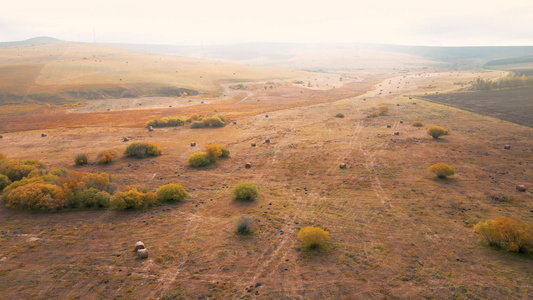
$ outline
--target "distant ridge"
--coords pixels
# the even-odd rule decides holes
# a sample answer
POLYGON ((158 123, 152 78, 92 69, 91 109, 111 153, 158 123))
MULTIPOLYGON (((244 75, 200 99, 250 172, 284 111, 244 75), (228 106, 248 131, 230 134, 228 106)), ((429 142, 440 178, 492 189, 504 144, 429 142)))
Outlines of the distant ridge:
POLYGON ((51 43, 63 42, 64 41, 51 37, 35 37, 25 40, 21 41, 5 42, 0 42, 0 47, 19 46, 36 44, 51 43))

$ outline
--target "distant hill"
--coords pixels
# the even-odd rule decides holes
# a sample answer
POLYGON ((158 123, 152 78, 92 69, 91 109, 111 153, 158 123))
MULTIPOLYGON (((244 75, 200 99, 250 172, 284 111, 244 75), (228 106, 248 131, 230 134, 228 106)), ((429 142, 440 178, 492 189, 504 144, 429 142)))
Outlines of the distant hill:
POLYGON ((0 47, 20 46, 25 45, 36 45, 46 43, 53 43, 62 42, 61 40, 51 37, 35 37, 25 40, 21 41, 5 42, 0 42, 0 47))

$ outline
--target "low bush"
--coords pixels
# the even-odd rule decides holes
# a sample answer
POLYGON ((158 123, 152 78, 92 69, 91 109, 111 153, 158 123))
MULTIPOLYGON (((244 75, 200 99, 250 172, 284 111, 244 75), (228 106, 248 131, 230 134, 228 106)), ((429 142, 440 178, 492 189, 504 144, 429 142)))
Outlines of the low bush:
POLYGON ((240 235, 248 235, 252 233, 253 231, 253 220, 250 216, 246 215, 245 215, 241 217, 241 218, 237 223, 236 233, 240 235))
POLYGON ((75 204, 77 207, 88 208, 105 208, 109 206, 111 195, 108 193, 95 188, 90 188, 81 191, 75 195, 75 204))
POLYGON ((66 195, 60 187, 56 185, 42 182, 34 182, 16 188, 7 195, 6 202, 7 207, 19 209, 38 210, 58 210, 66 207, 68 202, 66 195))
POLYGON ((206 127, 206 126, 203 122, 199 121, 193 121, 191 125, 191 129, 197 129, 206 127))
POLYGON ((97 160, 99 164, 109 164, 115 161, 116 154, 111 152, 112 151, 104 151, 100 153, 99 153, 97 157, 97 160))
POLYGON ((171 127, 182 126, 184 125, 184 121, 182 118, 178 117, 163 117, 165 118, 160 118, 151 120, 147 122, 146 126, 149 127, 149 126, 156 127, 171 127))
POLYGON ((84 165, 88 164, 89 160, 87 154, 79 154, 75 156, 74 161, 75 165, 84 165))
POLYGON ((6 175, 2 174, 0 174, 0 191, 1 191, 6 187, 12 183, 12 182, 6 175))
POLYGON ((367 118, 371 118, 376 117, 381 115, 385 115, 388 111, 388 107, 384 105, 380 106, 379 105, 377 112, 369 113, 371 114, 367 115, 367 118))
POLYGON ((23 178, 28 176, 32 171, 40 169, 45 169, 47 165, 37 160, 22 160, 22 161, 15 159, 4 159, 0 161, 0 174, 6 175, 12 182, 17 181, 23 178))
POLYGON ((157 145, 152 143, 142 142, 136 142, 131 144, 126 148, 126 149, 124 153, 125 156, 131 157, 142 158, 154 156, 158 156, 162 154, 162 152, 161 148, 157 145))
POLYGON ((202 123, 204 123, 206 127, 224 127, 225 125, 224 121, 219 117, 221 116, 215 116, 211 117, 207 117, 203 119, 202 118, 202 123))
POLYGON ((324 244, 330 240, 329 232, 326 231, 318 227, 312 226, 304 227, 299 230, 298 235, 299 240, 309 249, 316 249, 326 245, 324 244))
POLYGON ((423 125, 424 124, 420 121, 413 121, 411 125, 415 127, 422 127, 423 125))
POLYGON ((208 166, 212 163, 208 154, 202 151, 197 151, 189 156, 187 160, 189 166, 192 167, 196 168, 208 166))
POLYGON ((498 247, 507 251, 519 253, 533 253, 533 226, 526 223, 513 220, 506 217, 500 217, 494 220, 488 220, 479 222, 478 224, 474 226, 474 231, 480 235, 479 239, 488 243, 488 245, 498 247))
POLYGON ((232 192, 234 196, 235 200, 244 201, 254 201, 257 197, 259 192, 258 187, 254 184, 250 182, 243 182, 234 186, 232 192))
POLYGON ((205 146, 206 150, 206 153, 211 161, 211 162, 215 163, 214 162, 218 161, 219 157, 223 156, 222 155, 222 151, 220 147, 218 145, 214 144, 209 144, 205 146))
POLYGON ((181 185, 174 183, 170 183, 159 187, 156 191, 156 193, 158 201, 163 202, 167 202, 180 201, 184 200, 187 196, 187 192, 186 191, 181 185))
POLYGON ((184 121, 190 123, 191 123, 195 121, 199 121, 200 119, 200 115, 195 113, 193 114, 192 114, 184 121))
POLYGON ((441 136, 449 134, 447 133, 449 132, 445 129, 439 126, 432 126, 427 129, 427 134, 431 136, 435 139, 437 139, 441 136))
POLYGON ((443 179, 449 176, 451 176, 455 174, 455 172, 453 168, 448 165, 444 163, 438 163, 429 167, 428 170, 429 172, 433 173, 439 178, 443 179))
POLYGON ((338 115, 337 113, 335 117, 340 118, 344 118, 344 114, 340 113, 338 113, 338 115))
POLYGON ((118 192, 111 196, 110 200, 110 204, 111 208, 118 210, 139 209, 150 207, 154 205, 157 200, 157 194, 150 192, 145 193, 134 188, 131 188, 123 192, 118 192))
POLYGON ((191 127, 193 129, 195 129, 207 127, 224 127, 226 121, 225 116, 220 114, 212 116, 204 117, 201 115, 193 114, 188 119, 187 117, 186 122, 192 122, 191 127))
POLYGON ((230 153, 229 149, 226 146, 222 145, 218 145, 217 143, 217 145, 221 151, 220 159, 221 158, 227 158, 229 157, 230 153))

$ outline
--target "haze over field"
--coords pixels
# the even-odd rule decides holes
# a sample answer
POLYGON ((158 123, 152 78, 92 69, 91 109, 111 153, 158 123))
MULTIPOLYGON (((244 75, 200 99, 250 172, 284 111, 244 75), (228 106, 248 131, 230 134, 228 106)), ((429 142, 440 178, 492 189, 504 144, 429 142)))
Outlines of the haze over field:
POLYGON ((63 40, 84 42, 154 44, 179 44, 202 45, 253 41, 264 42, 364 42, 409 45, 455 46, 506 45, 533 45, 533 4, 527 0, 510 1, 498 4, 482 1, 427 1, 417 0, 395 1, 388 0, 372 1, 352 1, 344 0, 322 1, 287 1, 275 0, 262 3, 242 0, 218 1, 214 0, 192 1, 110 1, 98 0, 86 2, 55 0, 45 1, 23 0, 4 3, 0 12, 0 41, 24 40, 36 36, 52 36, 63 40))

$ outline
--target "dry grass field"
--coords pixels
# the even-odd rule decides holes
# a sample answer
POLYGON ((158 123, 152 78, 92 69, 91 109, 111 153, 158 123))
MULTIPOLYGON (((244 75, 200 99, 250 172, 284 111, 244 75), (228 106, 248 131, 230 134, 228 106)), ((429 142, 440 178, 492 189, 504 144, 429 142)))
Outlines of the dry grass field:
POLYGON ((13 159, 38 158, 50 166, 63 166, 76 170, 109 172, 120 186, 142 184, 154 190, 165 183, 178 182, 190 193, 184 202, 138 211, 74 211, 48 214, 17 211, 0 205, 0 288, 4 299, 34 298, 91 299, 343 299, 379 298, 528 299, 533 292, 533 259, 529 256, 506 253, 480 244, 472 228, 478 221, 504 216, 533 224, 533 128, 422 100, 414 96, 456 90, 478 76, 497 77, 502 73, 443 72, 354 75, 354 81, 326 89, 327 78, 310 89, 281 77, 272 83, 246 81, 243 90, 225 91, 227 96, 168 108, 166 102, 137 110, 126 104, 108 112, 106 106, 78 111, 54 107, 25 112, 10 112, 0 116, 2 136, 0 152, 13 159), (121 157, 111 165, 72 166, 74 155, 85 151, 92 159, 102 150, 113 150, 121 154, 129 143, 139 141, 156 142, 163 150, 163 156, 141 160, 121 157), (147 130, 143 124, 154 117, 216 112, 236 121, 223 128, 190 129, 186 126, 147 130), (231 152, 230 158, 203 169, 187 168, 186 157, 209 143, 225 144, 231 152), (297 236, 299 228, 314 225, 330 231, 331 243, 316 253, 301 246, 297 236), (252 181, 261 189, 258 200, 249 203, 233 202, 230 188, 242 181, 252 181), (456 175, 447 180, 437 180, 426 168, 441 161, 454 167, 456 175), (255 220, 253 235, 243 237, 235 234, 237 220, 246 213, 255 220), (434 141, 424 130, 433 124, 448 128, 450 134, 434 141), (136 241, 143 240, 151 256, 140 261, 132 251, 136 241), (389 107, 387 114, 373 118, 365 117, 383 104, 389 107), (489 199, 490 193, 501 193, 513 199, 504 203, 489 199), (514 186, 524 183, 530 191, 520 194, 514 186), (419 128, 409 125, 417 119, 425 125, 419 128), (130 142, 122 143, 122 137, 130 137, 130 142))

